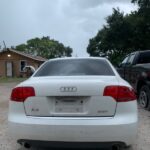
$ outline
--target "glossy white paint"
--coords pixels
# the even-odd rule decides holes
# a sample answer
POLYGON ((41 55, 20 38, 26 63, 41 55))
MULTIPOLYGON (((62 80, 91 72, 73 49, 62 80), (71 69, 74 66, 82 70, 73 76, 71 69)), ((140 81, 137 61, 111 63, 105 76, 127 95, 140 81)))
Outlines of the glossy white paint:
POLYGON ((26 112, 27 115, 34 116, 114 116, 116 108, 116 102, 113 98, 109 97, 104 97, 103 95, 103 91, 105 87, 111 83, 113 85, 118 85, 118 82, 115 76, 106 77, 101 77, 64 77, 58 78, 50 77, 34 78, 28 82, 23 83, 23 85, 18 85, 21 86, 31 86, 35 87, 36 97, 32 97, 27 99, 24 104, 26 112), (76 87, 76 91, 74 92, 62 92, 61 89, 63 87, 76 87), (67 109, 67 105, 71 110, 66 110, 66 113, 64 109, 67 109), (60 110, 59 112, 59 106, 62 111, 60 110), (73 100, 70 102, 68 101, 73 100), (32 110, 35 109, 35 111, 32 110))
POLYGON ((120 77, 111 64, 108 62, 111 66, 116 76, 87 76, 57 77, 33 77, 34 75, 28 80, 18 85, 19 86, 30 86, 34 87, 35 91, 35 97, 29 97, 24 103, 18 102, 10 101, 9 114, 8 121, 9 119, 9 129, 11 134, 16 140, 21 139, 48 141, 78 142, 123 142, 127 145, 131 145, 135 140, 136 135, 138 118, 137 117, 137 104, 136 100, 127 102, 122 102, 118 103, 111 97, 103 97, 104 88, 109 85, 119 85, 126 86, 132 88, 127 82, 120 78, 120 77), (68 91, 62 92, 60 87, 77 87, 73 92, 68 91))

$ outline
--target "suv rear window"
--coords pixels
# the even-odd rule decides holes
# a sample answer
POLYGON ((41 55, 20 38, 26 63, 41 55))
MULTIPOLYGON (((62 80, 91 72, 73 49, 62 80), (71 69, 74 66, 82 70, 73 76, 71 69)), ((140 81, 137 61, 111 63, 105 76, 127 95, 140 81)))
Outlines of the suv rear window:
POLYGON ((73 76, 98 75, 102 75, 113 76, 114 74, 114 73, 110 66, 107 62, 106 60, 96 59, 64 59, 62 60, 55 60, 46 62, 38 71, 34 76, 36 77, 41 76, 73 76))

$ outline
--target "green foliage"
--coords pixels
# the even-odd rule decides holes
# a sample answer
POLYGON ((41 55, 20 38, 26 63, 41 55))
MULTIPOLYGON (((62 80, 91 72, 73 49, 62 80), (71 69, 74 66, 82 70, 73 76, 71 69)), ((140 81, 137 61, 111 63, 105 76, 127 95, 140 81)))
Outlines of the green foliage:
POLYGON ((118 9, 113 9, 113 13, 112 15, 107 17, 106 22, 107 20, 107 24, 104 26, 103 27, 94 38, 90 39, 90 42, 88 46, 87 51, 91 56, 104 56, 104 55, 108 56, 111 61, 115 64, 123 58, 119 57, 122 56, 128 52, 126 51, 130 51, 130 49, 126 46, 129 45, 131 43, 131 39, 129 38, 132 28, 128 19, 124 19, 124 14, 118 9))
POLYGON ((106 20, 106 25, 104 25, 102 29, 98 31, 97 35, 94 38, 90 39, 89 44, 87 48, 87 52, 92 56, 107 56, 114 64, 118 64, 126 54, 136 50, 141 50, 150 49, 150 0, 132 0, 132 3, 134 3, 138 4, 139 8, 138 10, 126 15, 118 9, 113 9, 113 11, 112 15, 108 16, 106 20))
POLYGON ((44 57, 48 59, 52 58, 68 56, 71 56, 72 50, 73 52, 72 48, 68 47, 66 47, 61 43, 58 42, 58 41, 51 39, 48 37, 43 37, 41 38, 36 38, 28 40, 26 44, 22 44, 15 47, 16 50, 31 54, 44 57))
POLYGON ((25 81, 27 78, 22 78, 12 77, 14 78, 10 77, 12 78, 4 77, 0 77, 0 83, 13 83, 13 82, 17 84, 18 83, 25 81))
POLYGON ((139 8, 142 9, 149 8, 150 6, 150 0, 133 0, 130 2, 138 4, 139 8))

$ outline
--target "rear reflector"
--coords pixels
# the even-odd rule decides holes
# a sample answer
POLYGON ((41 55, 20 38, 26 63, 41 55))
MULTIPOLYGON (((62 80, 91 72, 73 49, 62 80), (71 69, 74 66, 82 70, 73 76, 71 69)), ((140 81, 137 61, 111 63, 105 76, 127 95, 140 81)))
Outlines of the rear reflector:
POLYGON ((13 89, 11 95, 11 100, 14 101, 19 102, 23 102, 29 97, 35 96, 35 92, 33 87, 17 87, 13 89))
POLYGON ((133 89, 125 86, 108 86, 106 87, 105 87, 104 91, 103 96, 110 96, 114 98, 117 102, 125 102, 132 101, 137 99, 136 95, 133 89))

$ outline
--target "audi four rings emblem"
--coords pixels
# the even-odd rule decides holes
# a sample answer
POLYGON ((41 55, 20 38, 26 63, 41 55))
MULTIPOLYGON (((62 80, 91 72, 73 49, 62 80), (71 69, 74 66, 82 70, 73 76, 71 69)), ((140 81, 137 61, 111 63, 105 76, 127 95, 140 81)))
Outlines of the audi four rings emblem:
POLYGON ((62 92, 76 92, 77 90, 77 88, 75 87, 61 87, 60 90, 62 92))

